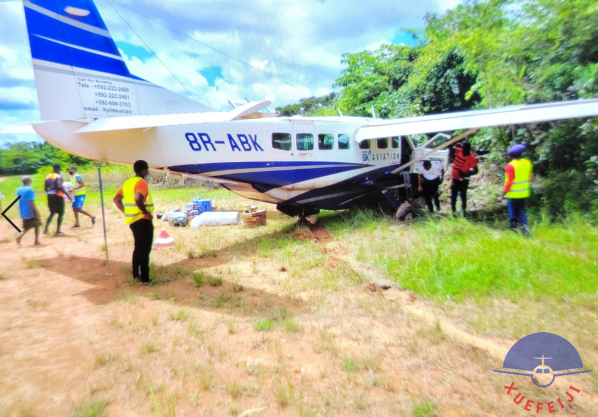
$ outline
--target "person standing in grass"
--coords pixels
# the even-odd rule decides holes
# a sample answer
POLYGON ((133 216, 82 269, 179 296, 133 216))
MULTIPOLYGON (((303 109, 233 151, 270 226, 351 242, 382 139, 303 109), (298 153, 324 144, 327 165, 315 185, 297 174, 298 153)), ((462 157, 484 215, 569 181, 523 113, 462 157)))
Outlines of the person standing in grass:
POLYGON ((76 228, 80 227, 79 220, 79 213, 89 217, 92 221, 92 225, 95 225, 96 221, 96 217, 83 210, 83 205, 86 198, 86 189, 85 184, 81 175, 76 173, 77 169, 75 166, 71 165, 68 169, 69 174, 71 175, 72 191, 75 198, 72 204, 72 206, 75 218, 75 225, 72 226, 72 228, 76 228))
POLYGON ((478 162, 476 157, 471 151, 471 144, 467 142, 460 147, 455 147, 455 154, 452 171, 451 194, 451 204, 452 214, 455 215, 458 195, 461 199, 461 208, 463 215, 466 215, 467 205, 467 191, 468 189, 470 176, 474 175, 478 173, 478 162))
POLYGON ((153 202, 146 179, 149 174, 149 167, 146 161, 138 160, 134 165, 135 176, 126 180, 122 187, 117 193, 113 200, 118 209, 125 214, 125 221, 129 226, 133 233, 134 239, 134 249, 132 259, 132 277, 141 281, 142 285, 146 285, 150 282, 149 273, 149 259, 153 241, 154 228, 152 223, 153 215, 153 202))
POLYGON ((55 236, 59 237, 67 235, 60 231, 63 219, 65 206, 64 198, 65 194, 69 200, 72 200, 64 188, 60 174, 61 170, 60 165, 54 163, 53 168, 53 172, 46 177, 45 184, 45 190, 47 194, 48 202, 48 206, 50 213, 45 226, 44 234, 49 235, 49 227, 54 215, 57 214, 57 230, 55 236))
POLYGON ((20 197, 19 204, 20 215, 23 221, 23 230, 16 239, 16 243, 21 247, 21 240, 23 237, 30 229, 35 228, 35 239, 34 246, 45 246, 39 241, 40 215, 34 203, 35 198, 35 194, 31 186, 31 178, 28 176, 23 176, 22 181, 23 185, 17 189, 17 195, 20 197))
POLYGON ((529 198, 531 194, 530 184, 532 173, 532 162, 528 159, 522 158, 522 154, 526 148, 524 144, 517 144, 508 149, 508 157, 510 161, 506 166, 505 171, 505 183, 503 191, 498 198, 499 203, 506 197, 509 221, 509 228, 513 230, 517 229, 519 223, 519 230, 527 237, 532 237, 527 226, 528 223, 525 208, 525 199, 529 198))
POLYGON ((424 160, 418 171, 418 190, 423 193, 426 203, 430 213, 434 212, 432 201, 433 199, 437 211, 440 211, 440 207, 438 191, 439 186, 442 182, 444 172, 441 167, 436 166, 429 160, 424 160))

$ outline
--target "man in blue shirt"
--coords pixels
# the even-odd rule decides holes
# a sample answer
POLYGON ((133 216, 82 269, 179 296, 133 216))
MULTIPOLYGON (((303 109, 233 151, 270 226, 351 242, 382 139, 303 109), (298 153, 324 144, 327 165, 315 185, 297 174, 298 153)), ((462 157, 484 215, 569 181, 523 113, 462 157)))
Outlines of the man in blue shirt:
POLYGON ((23 230, 16 239, 16 243, 20 246, 22 237, 26 234, 29 229, 35 228, 35 246, 44 246, 39 240, 40 216, 35 206, 34 199, 35 201, 35 195, 33 190, 30 185, 32 179, 28 176, 23 176, 22 179, 23 185, 17 189, 17 195, 21 197, 19 200, 19 205, 20 215, 23 220, 23 230))

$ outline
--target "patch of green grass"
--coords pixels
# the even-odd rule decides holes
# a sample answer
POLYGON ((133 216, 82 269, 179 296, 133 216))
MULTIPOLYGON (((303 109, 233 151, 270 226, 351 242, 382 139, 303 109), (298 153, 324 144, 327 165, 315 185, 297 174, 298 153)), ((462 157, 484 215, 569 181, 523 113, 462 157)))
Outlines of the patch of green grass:
POLYGON ((272 330, 274 326, 274 322, 269 319, 265 318, 258 321, 254 324, 254 329, 261 332, 268 331, 272 330))
POLYGON ((244 291, 244 286, 236 283, 234 283, 232 284, 233 292, 235 292, 236 293, 244 291))
POLYGON ((227 321, 226 325, 227 325, 228 330, 229 334, 233 334, 236 333, 236 321, 233 317, 231 320, 227 321))
POLYGON ((282 407, 287 407, 290 403, 290 399, 289 394, 287 388, 283 387, 279 387, 276 391, 275 395, 277 403, 282 407))
POLYGON ((225 390, 234 398, 236 398, 242 395, 245 396, 252 396, 256 394, 259 390, 257 387, 248 385, 241 384, 235 381, 225 386, 225 390))
POLYGON ((202 271, 198 271, 200 272, 194 272, 192 275, 192 277, 196 287, 200 287, 204 285, 205 273, 202 271))
POLYGON ((434 402, 430 401, 418 403, 413 406, 412 412, 414 417, 433 417, 437 415, 436 408, 434 402))
POLYGON ((26 261, 26 263, 27 267, 31 269, 39 268, 40 266, 39 262, 37 260, 33 259, 30 259, 26 261))
POLYGON ((417 234, 417 250, 412 249, 413 242, 391 234, 380 238, 370 244, 366 256, 368 261, 377 265, 391 276, 402 286, 440 302, 451 300, 461 302, 469 298, 481 300, 501 295, 515 302, 526 296, 538 301, 543 298, 556 299, 596 294, 598 290, 598 282, 595 278, 596 270, 593 260, 598 253, 598 229, 588 224, 541 226, 532 230, 535 238, 529 239, 506 230, 497 230, 483 224, 472 224, 464 220, 418 223, 412 227, 417 234), (382 248, 396 247, 391 253, 382 248), (580 234, 581 238, 575 237, 576 232, 580 234))
POLYGON ((148 295, 148 298, 153 301, 158 300, 160 300, 160 295, 156 293, 152 292, 151 291, 148 295))
POLYGON ((48 304, 47 301, 29 300, 27 300, 27 304, 32 308, 35 310, 39 310, 44 309, 46 308, 48 304))
POLYGON ((188 250, 187 255, 188 259, 194 259, 195 255, 194 251, 192 250, 188 250))
POLYGON ((288 318, 284 320, 283 324, 285 331, 292 333, 297 333, 301 332, 301 325, 299 321, 295 318, 288 318))
POLYGON ((140 353, 144 354, 151 353, 152 353, 158 350, 159 349, 158 345, 154 342, 146 342, 148 343, 144 343, 140 348, 140 353))
POLYGON ((210 390, 213 384, 214 378, 214 373, 210 370, 205 368, 201 368, 199 371, 200 375, 200 383, 203 389, 206 390, 210 390))
POLYGON ((70 417, 103 417, 107 415, 105 409, 108 403, 108 400, 101 400, 99 401, 90 401, 84 403, 70 414, 70 417))
POLYGON ((105 366, 112 362, 116 359, 116 355, 112 353, 106 353, 104 354, 99 354, 95 356, 94 361, 94 369, 97 369, 105 366))
POLYGON ((287 308, 283 306, 284 307, 280 307, 273 312, 270 316, 270 317, 273 321, 277 321, 281 322, 285 320, 290 317, 290 314, 287 308))
POLYGON ((358 360, 352 357, 346 357, 342 359, 342 367, 343 371, 348 372, 355 372, 359 370, 360 366, 358 360))
POLYGON ((209 285, 214 287, 219 286, 220 286, 224 283, 223 282, 222 278, 210 276, 209 278, 208 276, 208 281, 209 285))
POLYGON ((205 340, 204 339, 204 331, 201 325, 193 321, 188 324, 187 331, 189 335, 201 341, 205 340))
POLYGON ((188 318, 188 314, 186 310, 182 309, 175 313, 173 312, 170 313, 170 319, 176 321, 183 321, 187 319, 188 318))
POLYGON ((121 289, 119 293, 119 299, 123 301, 131 304, 135 304, 139 303, 139 297, 127 289, 121 289))
POLYGON ((438 320, 434 326, 430 326, 422 323, 416 330, 418 337, 423 338, 427 338, 432 344, 437 345, 445 339, 445 336, 442 330, 440 323, 439 324, 438 320))
POLYGON ((156 265, 150 264, 150 285, 157 285, 182 279, 187 275, 187 271, 177 266, 173 267, 169 267, 161 265, 156 265))
POLYGON ((200 247, 199 256, 199 258, 216 258, 218 255, 218 251, 209 247, 205 245, 204 245, 200 247))
POLYGON ((232 295, 229 293, 225 291, 221 291, 217 297, 217 298, 213 300, 212 305, 215 307, 221 307, 227 303, 232 299, 232 295))

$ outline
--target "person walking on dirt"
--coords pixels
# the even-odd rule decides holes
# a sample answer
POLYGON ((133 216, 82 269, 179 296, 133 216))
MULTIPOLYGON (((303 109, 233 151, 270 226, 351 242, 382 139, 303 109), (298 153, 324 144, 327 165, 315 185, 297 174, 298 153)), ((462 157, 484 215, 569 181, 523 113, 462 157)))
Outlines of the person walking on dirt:
POLYGON ((86 189, 85 184, 81 175, 76 173, 77 169, 75 166, 71 165, 68 169, 69 174, 71 175, 72 191, 75 199, 72 204, 72 206, 75 218, 75 223, 71 228, 76 228, 80 227, 79 220, 79 212, 83 215, 88 216, 91 220, 94 226, 96 222, 96 217, 83 210, 84 202, 86 198, 86 189))
POLYGON ((57 230, 55 236, 59 237, 67 235, 60 231, 64 214, 65 203, 64 200, 64 195, 71 201, 71 198, 63 187, 62 179, 60 175, 61 169, 59 164, 53 164, 53 172, 46 177, 45 184, 45 190, 47 194, 48 206, 50 213, 45 226, 44 234, 49 235, 49 227, 54 215, 58 214, 57 223, 57 230))
POLYGON ((503 191, 498 198, 499 203, 506 197, 509 221, 509 228, 515 231, 518 227, 519 223, 519 230, 527 237, 532 237, 527 226, 527 218, 525 208, 525 199, 529 198, 531 194, 530 185, 533 165, 529 159, 522 158, 522 154, 526 148, 524 144, 517 144, 508 149, 508 157, 510 161, 506 166, 505 171, 505 183, 503 191))
POLYGON ((429 160, 425 160, 418 171, 418 190, 423 193, 426 203, 430 213, 434 213, 434 208, 432 201, 433 199, 437 211, 440 211, 440 206, 438 192, 439 185, 441 184, 444 172, 440 167, 436 166, 429 160))
POLYGON ((132 259, 132 274, 134 279, 138 279, 141 283, 146 285, 150 282, 149 273, 149 259, 153 241, 154 228, 152 223, 153 215, 153 202, 146 179, 149 174, 149 167, 146 161, 139 160, 134 163, 134 169, 136 176, 130 178, 126 180, 122 187, 117 193, 113 200, 118 209, 125 214, 125 221, 129 226, 133 233, 134 239, 134 249, 132 259))
POLYGON ((476 157, 471 151, 471 144, 467 142, 460 147, 455 147, 455 154, 452 171, 451 194, 451 204, 452 214, 456 215, 457 198, 459 194, 461 198, 461 209, 464 216, 466 215, 467 205, 467 192, 469 184, 469 177, 478 173, 478 162, 476 157))
POLYGON ((17 195, 20 197, 19 204, 20 215, 23 221, 23 230, 16 239, 16 243, 21 247, 21 240, 23 237, 30 229, 35 228, 35 237, 34 246, 44 246, 39 239, 39 231, 41 223, 40 220, 40 215, 34 203, 35 198, 35 194, 31 186, 31 178, 28 176, 23 176, 22 181, 23 185, 17 189, 17 195))

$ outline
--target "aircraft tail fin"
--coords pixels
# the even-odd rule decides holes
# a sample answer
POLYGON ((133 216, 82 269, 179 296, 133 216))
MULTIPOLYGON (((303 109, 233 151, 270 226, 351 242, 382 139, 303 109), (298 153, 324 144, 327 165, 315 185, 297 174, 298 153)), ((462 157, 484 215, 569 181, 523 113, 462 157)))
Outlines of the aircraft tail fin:
POLYGON ((178 113, 194 113, 213 110, 211 108, 153 84, 131 74, 122 56, 92 0, 31 0, 23 1, 42 119, 51 120, 95 119, 105 117, 178 113))

